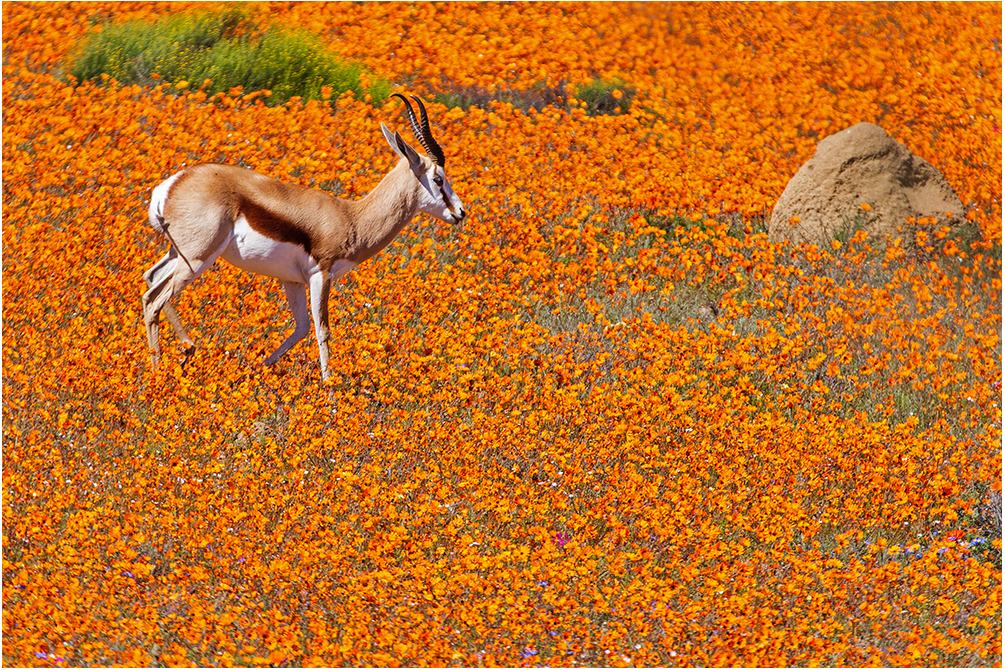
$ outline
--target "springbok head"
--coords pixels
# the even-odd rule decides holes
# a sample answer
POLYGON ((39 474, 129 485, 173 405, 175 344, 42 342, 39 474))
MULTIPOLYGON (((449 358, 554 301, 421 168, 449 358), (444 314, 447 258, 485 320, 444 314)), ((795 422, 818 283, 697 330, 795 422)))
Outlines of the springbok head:
POLYGON ((462 203, 453 190, 445 172, 445 157, 442 149, 432 135, 426 111, 422 102, 417 96, 411 96, 418 106, 420 116, 418 120, 409 101, 403 95, 396 93, 391 96, 399 98, 406 104, 406 110, 414 135, 425 149, 426 155, 421 155, 403 140, 398 132, 392 132, 382 123, 381 128, 384 135, 393 150, 402 158, 406 159, 412 172, 423 187, 420 191, 419 211, 425 212, 446 223, 457 224, 465 218, 466 214, 462 203))

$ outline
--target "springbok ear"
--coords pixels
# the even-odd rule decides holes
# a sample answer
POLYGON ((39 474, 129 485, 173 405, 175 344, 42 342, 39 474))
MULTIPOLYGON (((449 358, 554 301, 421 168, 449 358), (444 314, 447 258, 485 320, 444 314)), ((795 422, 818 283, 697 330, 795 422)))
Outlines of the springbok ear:
POLYGON ((394 132, 392 137, 386 137, 391 132, 382 125, 382 129, 386 138, 400 157, 407 159, 410 169, 417 178, 421 178, 425 173, 426 169, 419 154, 409 145, 403 139, 398 132, 394 132))
POLYGON ((394 151, 402 158, 407 158, 398 148, 395 137, 397 133, 395 133, 388 129, 385 124, 381 123, 381 130, 386 140, 394 151))

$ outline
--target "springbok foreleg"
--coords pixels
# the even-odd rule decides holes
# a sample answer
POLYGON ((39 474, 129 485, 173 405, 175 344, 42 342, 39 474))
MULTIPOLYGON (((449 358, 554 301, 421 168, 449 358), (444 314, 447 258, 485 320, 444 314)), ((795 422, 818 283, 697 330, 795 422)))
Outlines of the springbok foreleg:
POLYGON ((310 291, 311 305, 314 321, 315 331, 318 342, 322 380, 326 380, 329 376, 328 364, 329 360, 329 317, 328 304, 332 279, 332 272, 320 271, 310 277, 310 291))
POLYGON ((300 283, 283 281, 283 286, 289 306, 295 321, 295 330, 263 363, 267 367, 275 364, 281 356, 306 336, 310 330, 310 319, 306 294, 306 285, 300 283))
MULTIPOLYGON (((170 272, 172 262, 178 256, 173 248, 161 260, 144 273, 143 277, 149 290, 163 278, 164 274, 170 272)), ((191 349, 193 342, 184 327, 175 308, 169 302, 164 304, 163 309, 164 314, 179 339, 187 348, 191 349)))

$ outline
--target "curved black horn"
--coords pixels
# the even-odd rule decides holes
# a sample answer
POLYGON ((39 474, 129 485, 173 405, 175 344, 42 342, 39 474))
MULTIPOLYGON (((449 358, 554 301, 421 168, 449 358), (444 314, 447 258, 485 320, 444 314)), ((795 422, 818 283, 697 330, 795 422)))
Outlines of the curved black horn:
POLYGON ((436 164, 443 168, 445 161, 443 151, 439 144, 433 139, 424 105, 418 97, 412 96, 419 106, 421 117, 421 123, 417 120, 412 107, 408 100, 402 94, 395 93, 390 96, 399 98, 406 104, 406 112, 414 135, 422 145, 429 156, 433 158, 436 164))
POLYGON ((434 159, 437 165, 443 167, 445 163, 445 158, 442 149, 433 137, 430 127, 426 111, 420 98, 413 95, 412 97, 418 105, 420 114, 420 123, 422 132, 425 139, 423 143, 427 151, 434 159))
POLYGON ((421 140, 421 131, 413 110, 411 104, 406 97, 398 93, 394 93, 391 97, 396 97, 401 99, 405 103, 407 115, 411 125, 414 135, 421 140))

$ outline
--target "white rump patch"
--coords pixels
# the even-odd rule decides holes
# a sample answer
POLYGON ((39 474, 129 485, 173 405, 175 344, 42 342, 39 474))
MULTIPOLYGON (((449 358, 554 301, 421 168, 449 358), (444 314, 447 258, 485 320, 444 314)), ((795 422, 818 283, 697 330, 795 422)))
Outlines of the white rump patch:
POLYGON ((182 175, 184 171, 180 171, 161 183, 153 190, 150 204, 148 212, 148 217, 153 228, 162 234, 166 233, 163 217, 164 205, 170 190, 177 179, 182 175))

